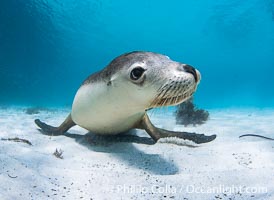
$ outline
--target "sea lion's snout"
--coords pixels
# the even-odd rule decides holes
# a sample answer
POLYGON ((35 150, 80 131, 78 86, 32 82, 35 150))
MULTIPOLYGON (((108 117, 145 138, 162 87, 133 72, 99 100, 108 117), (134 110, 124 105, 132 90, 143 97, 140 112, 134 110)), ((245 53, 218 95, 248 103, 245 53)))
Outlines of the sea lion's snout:
POLYGON ((200 80, 201 76, 199 71, 192 66, 187 64, 184 64, 180 66, 179 69, 180 70, 187 72, 193 75, 196 83, 198 83, 200 80))

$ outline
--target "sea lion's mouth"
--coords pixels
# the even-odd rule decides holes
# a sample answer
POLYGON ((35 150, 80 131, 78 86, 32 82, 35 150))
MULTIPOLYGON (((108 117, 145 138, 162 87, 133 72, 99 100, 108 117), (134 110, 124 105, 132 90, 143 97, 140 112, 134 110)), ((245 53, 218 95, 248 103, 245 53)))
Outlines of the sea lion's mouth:
POLYGON ((170 106, 179 104, 190 97, 191 96, 186 95, 182 95, 180 96, 173 97, 167 98, 165 98, 161 99, 154 104, 153 107, 157 107, 170 106))
POLYGON ((171 84, 167 84, 160 89, 158 93, 152 102, 150 106, 151 108, 154 107, 159 107, 176 105, 181 103, 191 97, 196 90, 196 84, 192 84, 184 85, 180 84, 179 86, 171 82, 171 84))

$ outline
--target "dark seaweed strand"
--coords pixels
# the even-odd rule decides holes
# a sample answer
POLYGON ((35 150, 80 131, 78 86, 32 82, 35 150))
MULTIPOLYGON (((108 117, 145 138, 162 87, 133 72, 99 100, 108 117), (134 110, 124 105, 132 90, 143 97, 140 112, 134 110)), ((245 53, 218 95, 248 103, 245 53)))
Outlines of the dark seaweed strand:
POLYGON ((273 138, 266 137, 264 136, 253 134, 246 134, 239 136, 239 138, 249 136, 253 137, 257 137, 270 140, 274 140, 273 138))
POLYGON ((9 141, 20 142, 25 143, 29 145, 33 145, 32 144, 29 140, 23 139, 16 137, 14 138, 1 138, 2 141, 9 141))

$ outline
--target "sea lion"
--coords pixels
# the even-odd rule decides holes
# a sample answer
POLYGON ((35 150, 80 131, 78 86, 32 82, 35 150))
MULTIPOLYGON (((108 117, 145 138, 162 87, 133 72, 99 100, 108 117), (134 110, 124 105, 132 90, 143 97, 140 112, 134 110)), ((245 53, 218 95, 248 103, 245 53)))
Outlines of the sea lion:
POLYGON ((177 132, 156 128, 151 122, 146 112, 147 110, 158 107, 176 105, 181 103, 191 97, 196 90, 201 78, 200 72, 189 65, 173 61, 167 56, 151 52, 134 51, 117 57, 106 67, 102 70, 89 76, 83 83, 78 90, 74 99, 71 112, 63 123, 58 127, 53 127, 42 122, 38 118, 34 122, 41 128, 44 133, 54 135, 62 135, 76 124, 96 134, 111 135, 127 132, 131 129, 143 129, 152 137, 155 142, 161 138, 172 137, 176 137, 189 140, 198 144, 209 142, 215 139, 217 135, 206 136, 202 134, 183 132, 177 132))

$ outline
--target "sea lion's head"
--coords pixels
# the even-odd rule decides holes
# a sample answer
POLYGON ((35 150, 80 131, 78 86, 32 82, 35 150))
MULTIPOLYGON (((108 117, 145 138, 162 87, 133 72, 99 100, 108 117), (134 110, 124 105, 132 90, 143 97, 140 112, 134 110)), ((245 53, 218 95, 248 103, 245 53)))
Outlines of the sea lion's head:
POLYGON ((181 103, 191 97, 196 90, 197 86, 201 80, 201 76, 198 70, 189 65, 173 61, 167 56, 150 52, 141 52, 137 51, 121 55, 113 60, 103 72, 108 78, 107 83, 108 87, 113 87, 113 89, 120 90, 118 93, 121 98, 127 98, 131 101, 130 106, 138 105, 138 106, 142 105, 146 109, 163 106, 176 105, 181 103), (126 94, 126 97, 122 96, 126 94))

